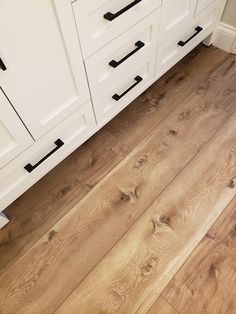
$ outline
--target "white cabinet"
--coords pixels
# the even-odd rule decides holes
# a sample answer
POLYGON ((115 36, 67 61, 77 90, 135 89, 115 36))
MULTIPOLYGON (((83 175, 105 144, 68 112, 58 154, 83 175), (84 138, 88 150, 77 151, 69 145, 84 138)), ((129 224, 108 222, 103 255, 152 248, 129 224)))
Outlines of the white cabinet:
POLYGON ((160 39, 161 43, 165 40, 170 36, 176 32, 187 23, 190 22, 193 18, 197 0, 175 0, 177 1, 169 0, 163 0, 161 16, 160 39))
POLYGON ((0 88, 0 168, 2 168, 19 154, 22 152, 34 142, 30 135, 19 118, 3 93, 0 88))
POLYGON ((205 9, 214 2, 217 0, 198 0, 197 3, 195 15, 197 15, 205 9))
POLYGON ((78 0, 73 5, 74 10, 84 57, 86 58, 99 49, 103 47, 108 43, 113 40, 119 35, 130 28, 156 9, 161 6, 161 0, 121 0, 117 1, 107 0, 92 0, 88 1, 84 0, 78 0))
POLYGON ((186 25, 180 32, 178 32, 158 47, 156 67, 156 77, 159 77, 167 71, 171 67, 175 64, 203 40, 213 31, 214 27, 215 20, 216 14, 216 6, 213 4, 206 9, 203 14, 196 17, 190 25, 186 25))
POLYGON ((150 53, 157 49, 160 14, 160 8, 124 33, 94 55, 90 57, 85 61, 90 88, 93 97, 95 97, 110 86, 116 84, 118 80, 123 79, 131 69, 135 69, 138 63, 143 63, 143 60, 146 60, 150 53))
POLYGON ((214 31, 216 18, 219 12, 220 0, 89 0, 0 0, 0 87, 0 160, 0 228, 8 221, 1 211, 37 181, 129 104, 186 54, 214 31))
MULTIPOLYGON (((96 128, 96 124, 91 103, 90 101, 83 105, 71 115, 42 138, 37 141, 30 147, 7 165, 0 170, 0 212, 13 201, 38 180, 55 166, 93 134, 96 128)), ((1 222, 1 215, 0 217, 0 224, 1 222)))
POLYGON ((0 84, 8 96, 15 109, 18 113, 35 139, 38 139, 51 129, 61 122, 90 98, 81 54, 71 5, 70 1, 62 0, 0 0, 0 56, 4 62, 6 67, 6 71, 0 71, 0 84))

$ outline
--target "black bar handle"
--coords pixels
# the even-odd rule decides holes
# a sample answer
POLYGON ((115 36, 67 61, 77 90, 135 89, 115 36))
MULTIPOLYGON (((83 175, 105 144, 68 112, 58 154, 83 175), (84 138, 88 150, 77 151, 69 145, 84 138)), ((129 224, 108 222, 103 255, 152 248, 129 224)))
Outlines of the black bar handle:
POLYGON ((109 21, 112 21, 130 9, 136 5, 143 0, 134 0, 134 1, 116 13, 107 12, 103 17, 105 17, 103 18, 109 21))
POLYGON ((139 41, 135 43, 136 48, 132 51, 126 56, 119 61, 117 61, 113 60, 109 62, 109 65, 114 68, 118 67, 121 64, 129 58, 136 53, 142 48, 146 45, 141 41, 139 41))
POLYGON ((136 82, 124 92, 121 95, 115 94, 111 97, 115 100, 118 101, 123 97, 134 88, 141 82, 143 81, 143 78, 139 76, 136 76, 134 79, 136 82))
POLYGON ((45 156, 39 161, 34 165, 31 165, 30 163, 25 166, 24 169, 27 170, 28 173, 30 173, 34 170, 47 159, 59 149, 64 145, 64 143, 60 138, 53 143, 57 146, 45 156))
POLYGON ((0 69, 4 71, 8 70, 7 69, 2 59, 0 57, 0 69))
POLYGON ((198 25, 195 29, 196 32, 187 40, 185 42, 181 41, 178 42, 178 45, 182 47, 183 47, 195 37, 203 30, 203 28, 199 26, 198 25))

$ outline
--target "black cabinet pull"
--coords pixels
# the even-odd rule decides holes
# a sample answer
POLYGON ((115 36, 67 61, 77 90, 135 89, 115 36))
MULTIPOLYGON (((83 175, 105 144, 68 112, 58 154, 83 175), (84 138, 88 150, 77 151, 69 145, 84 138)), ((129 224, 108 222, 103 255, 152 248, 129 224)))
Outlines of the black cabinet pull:
POLYGON ((0 69, 4 71, 8 70, 7 69, 2 59, 0 57, 0 69))
POLYGON ((198 25, 195 29, 196 32, 187 40, 185 42, 181 41, 178 42, 178 45, 182 47, 183 47, 195 37, 203 30, 203 28, 199 26, 198 25))
POLYGON ((112 21, 127 11, 131 8, 138 4, 138 3, 142 1, 143 0, 136 0, 134 1, 116 13, 107 12, 104 16, 104 20, 105 19, 109 21, 112 21))
POLYGON ((113 60, 109 62, 109 65, 114 68, 118 67, 121 64, 129 58, 136 53, 142 48, 146 45, 141 41, 139 41, 135 43, 136 48, 132 51, 126 56, 119 61, 117 61, 113 60))
POLYGON ((134 88, 141 82, 143 81, 143 78, 139 76, 136 76, 134 79, 136 82, 124 92, 121 95, 115 94, 111 97, 115 100, 118 101, 123 97, 134 88))
POLYGON ((50 152, 34 165, 28 164, 23 168, 26 170, 30 173, 35 169, 47 159, 53 154, 61 147, 65 144, 64 143, 60 138, 53 143, 57 146, 50 152))

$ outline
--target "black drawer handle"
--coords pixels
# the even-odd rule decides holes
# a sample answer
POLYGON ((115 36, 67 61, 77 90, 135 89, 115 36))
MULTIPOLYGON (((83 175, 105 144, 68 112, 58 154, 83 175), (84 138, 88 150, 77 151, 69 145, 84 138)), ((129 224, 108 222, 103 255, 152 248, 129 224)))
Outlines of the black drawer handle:
POLYGON ((0 69, 4 71, 8 70, 7 69, 2 59, 0 57, 0 69))
POLYGON ((142 48, 146 45, 141 41, 139 41, 135 43, 136 48, 132 51, 126 56, 119 61, 117 61, 113 60, 109 62, 109 65, 114 68, 118 67, 121 64, 129 58, 136 53, 142 48))
POLYGON ((203 28, 199 26, 198 25, 195 29, 196 32, 187 40, 185 42, 181 41, 178 42, 178 45, 182 47, 183 47, 190 41, 200 33, 203 29, 203 28))
POLYGON ((120 95, 116 94, 112 96, 113 99, 117 101, 118 101, 123 97, 134 88, 141 82, 143 81, 143 78, 139 76, 136 76, 134 79, 136 82, 124 92, 120 95))
POLYGON ((64 143, 60 138, 53 143, 57 146, 55 148, 39 161, 34 165, 28 164, 23 168, 26 170, 30 173, 35 169, 47 159, 53 154, 60 148, 64 145, 64 143))
POLYGON ((136 0, 134 1, 116 13, 107 12, 104 16, 105 19, 109 21, 112 21, 130 9, 136 5, 143 0, 136 0))

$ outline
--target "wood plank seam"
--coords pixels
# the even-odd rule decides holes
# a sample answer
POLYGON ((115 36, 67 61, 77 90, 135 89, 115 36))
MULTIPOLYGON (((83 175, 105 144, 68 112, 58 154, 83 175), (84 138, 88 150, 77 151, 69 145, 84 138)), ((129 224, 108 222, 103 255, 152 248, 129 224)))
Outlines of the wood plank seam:
MULTIPOLYGON (((139 99, 142 103, 144 102, 152 106, 151 107, 155 108, 150 111, 154 110, 158 103, 158 108, 159 106, 159 101, 161 106, 162 103, 163 96, 165 98, 166 91, 165 88, 167 83, 170 84, 170 87, 175 87, 179 89, 179 87, 183 88, 181 81, 185 81, 189 79, 189 75, 188 70, 185 74, 185 70, 181 71, 178 71, 178 69, 179 65, 181 69, 181 64, 177 65, 157 83, 157 85, 153 85, 151 89, 147 91, 147 94, 143 93, 139 99), (156 86, 160 86, 158 85, 164 86, 164 91, 163 93, 163 88, 161 88, 162 92, 160 93, 157 92, 157 96, 152 95, 153 93, 153 89, 156 89, 156 86), (172 82, 174 76, 175 78, 176 74, 176 73, 180 73, 179 78, 177 74, 177 79, 172 82), (185 80, 182 79, 185 78, 185 80), (145 101, 146 98, 146 102, 145 101)), ((42 228, 44 229, 43 233, 40 233, 38 238, 34 237, 33 238, 35 240, 28 241, 27 249, 31 248, 38 240, 39 237, 44 235, 47 232, 65 215, 58 215, 61 217, 58 217, 54 218, 53 222, 51 225, 47 224, 47 228, 42 228)), ((183 64, 188 64, 189 66, 189 62, 184 61, 185 60, 189 60, 195 62, 195 57, 199 57, 199 52, 202 52, 202 48, 204 47, 198 47, 195 51, 185 58, 183 61, 183 64)), ((221 63, 219 60, 218 60, 217 64, 214 66, 213 71, 215 71, 220 64, 228 58, 228 56, 227 55, 223 53, 219 53, 219 50, 215 50, 215 52, 218 51, 217 56, 221 55, 220 56, 221 63)), ((163 116, 163 112, 161 110, 161 117, 168 117, 170 113, 174 110, 175 106, 168 106, 171 110, 168 109, 168 113, 163 116)), ((161 122, 162 124, 163 119, 159 120, 157 119, 160 123, 156 123, 156 119, 152 122, 155 122, 153 126, 153 131, 161 122)), ((131 150, 139 144, 140 142, 137 141, 137 145, 129 145, 130 149, 131 150)), ((204 49, 204 56, 207 61, 206 55, 209 51, 204 49)), ((92 184, 92 185, 88 183, 89 190, 90 189, 91 189, 96 185, 92 184)), ((148 133, 145 127, 145 134, 150 134, 151 132, 148 128, 148 133)), ((73 201, 70 207, 72 209, 74 205, 73 206, 73 201)), ((20 251, 20 254, 18 254, 18 258, 22 255, 20 251)), ((207 69, 206 74, 209 71, 208 67, 205 68, 207 69)), ((113 129, 108 127, 109 131, 113 131, 111 130, 113 129)), ((9 236, 13 232, 9 231, 9 236)), ((11 264, 9 259, 7 263, 13 265, 11 264)), ((131 106, 126 109, 132 108, 132 104, 131 106)), ((63 191, 62 189, 62 193, 66 194, 68 194, 63 192, 64 190, 63 191)), ((23 252, 26 252, 23 247, 23 252)), ((116 120, 114 120, 113 123, 114 124, 116 120)), ((138 134, 136 138, 139 138, 138 134)), ((33 220, 31 224, 35 222, 33 220)), ((32 240, 32 232, 31 234, 31 238, 32 240)), ((135 131, 137 132, 137 127, 135 131)), ((67 192, 67 186, 66 188, 65 192, 66 190, 67 192)), ((79 199, 82 200, 83 197, 79 199)), ((117 116, 118 120, 120 119, 117 116)), ((35 224, 32 225, 35 227, 35 224)), ((179 103, 177 103, 178 107, 179 103)), ((136 104, 137 106, 140 104, 136 104)), ((131 113, 133 112, 131 109, 131 113)), ((119 162, 115 164, 117 165, 119 162)), ((24 221, 21 223, 25 223, 24 221)), ((135 101, 138 102, 138 100, 135 101)), ((111 169, 115 167, 110 168, 111 169)), ((11 214, 8 215, 11 216, 11 214)), ((41 221, 38 222, 41 223, 41 221)), ((83 149, 82 152, 83 154, 83 149)), ((108 171, 107 174, 109 173, 108 171)), ((12 239, 11 242, 13 241, 12 239)))
MULTIPOLYGON (((62 302, 56 309, 55 312, 61 307, 68 298, 68 296, 72 295, 74 292, 78 287, 89 275, 97 266, 110 252, 125 235, 129 233, 130 230, 136 222, 138 222, 145 214, 147 209, 153 205, 157 199, 163 192, 169 188, 169 187, 173 182, 184 170, 201 152, 217 135, 224 126, 231 118, 232 117, 228 117, 216 130, 213 134, 207 141, 200 149, 187 163, 184 168, 179 171, 170 182, 160 193, 138 218, 137 218, 133 224, 116 242, 110 249, 99 261, 87 274, 70 293, 62 302)), ((235 109, 232 114, 236 113, 236 109, 235 109)), ((172 279, 175 275, 179 270, 172 276, 172 279)), ((145 142, 146 141, 146 137, 144 141, 145 142)), ((150 309, 153 304, 152 304, 149 309, 150 309)), ((123 161, 122 159, 121 164, 123 161)), ((100 184, 100 183, 101 182, 97 183, 100 184)), ((196 248, 193 249, 196 250, 196 248)), ((194 251, 190 252, 193 253, 193 252, 194 251)), ((183 266, 184 265, 180 266, 183 267, 183 266)), ((187 259, 185 262, 186 263, 187 259)))
MULTIPOLYGON (((146 137, 144 140, 145 142, 146 137)), ((204 147, 203 145, 202 149, 204 147)), ((193 155, 196 156, 196 155, 197 154, 193 155)), ((226 122, 222 123, 223 124, 226 122)), ((206 143, 205 146, 207 143, 206 141, 206 143)), ((183 168, 184 169, 186 166, 183 168)), ((226 119, 225 121, 227 121, 226 119)), ((202 98, 202 97, 201 96, 201 98, 202 98)), ((212 134, 212 136, 213 136, 213 135, 212 134)), ((210 141, 210 138, 209 139, 210 141)), ((182 169, 182 171, 183 171, 183 170, 182 169)), ((81 199, 81 201, 82 201, 82 200, 81 199)), ((124 234, 125 234, 125 233, 124 232, 124 234)), ((122 237, 122 236, 121 235, 121 237, 122 237)), ((118 240, 119 242, 119 239, 118 240)), ((104 254, 104 256, 105 256, 105 255, 104 254)))

